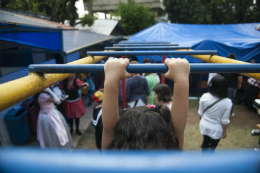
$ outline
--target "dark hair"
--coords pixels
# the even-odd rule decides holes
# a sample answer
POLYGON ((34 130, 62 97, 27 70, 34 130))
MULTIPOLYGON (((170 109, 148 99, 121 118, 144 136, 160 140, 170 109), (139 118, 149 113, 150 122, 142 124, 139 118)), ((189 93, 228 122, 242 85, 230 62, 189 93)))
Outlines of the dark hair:
POLYGON ((139 62, 135 60, 133 60, 129 63, 132 64, 138 64, 139 62))
POLYGON ((39 109, 40 109, 40 105, 38 101, 38 99, 41 93, 45 93, 49 95, 50 95, 48 92, 42 91, 38 93, 33 96, 33 102, 35 107, 39 109))
POLYGON ((166 84, 160 84, 156 85, 153 89, 153 91, 158 95, 158 99, 159 101, 163 101, 164 103, 167 102, 171 101, 172 95, 172 93, 170 87, 166 84))
POLYGON ((221 76, 215 76, 215 78, 214 76, 210 82, 209 87, 210 85, 209 90, 209 92, 213 95, 220 98, 227 98, 228 96, 228 83, 225 77, 221 76))
POLYGON ((113 139, 109 145, 107 149, 120 149, 124 150, 131 149, 179 149, 179 142, 172 126, 171 117, 170 111, 168 107, 164 105, 165 106, 158 106, 155 108, 150 108, 146 106, 139 107, 128 109, 122 112, 121 112, 119 120, 115 128, 113 139))
POLYGON ((145 63, 150 63, 151 62, 149 58, 144 58, 142 62, 145 63))
POLYGON ((228 54, 227 58, 234 59, 235 60, 236 59, 236 55, 232 53, 228 54))

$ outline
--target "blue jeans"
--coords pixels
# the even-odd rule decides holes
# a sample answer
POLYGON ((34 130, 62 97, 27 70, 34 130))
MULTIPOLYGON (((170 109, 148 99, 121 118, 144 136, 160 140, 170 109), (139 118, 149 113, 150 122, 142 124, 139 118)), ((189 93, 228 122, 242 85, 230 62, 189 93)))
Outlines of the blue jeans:
MULTIPOLYGON (((237 89, 238 88, 234 88, 228 87, 228 98, 230 98, 232 102, 233 104, 234 102, 236 97, 237 89)), ((233 111, 233 106, 232 106, 230 114, 231 115, 233 111)))
POLYGON ((234 88, 228 87, 228 98, 230 98, 234 104, 234 102, 236 97, 237 89, 238 88, 234 88))
POLYGON ((90 100, 91 100, 95 92, 95 90, 89 90, 87 95, 89 99, 90 100))

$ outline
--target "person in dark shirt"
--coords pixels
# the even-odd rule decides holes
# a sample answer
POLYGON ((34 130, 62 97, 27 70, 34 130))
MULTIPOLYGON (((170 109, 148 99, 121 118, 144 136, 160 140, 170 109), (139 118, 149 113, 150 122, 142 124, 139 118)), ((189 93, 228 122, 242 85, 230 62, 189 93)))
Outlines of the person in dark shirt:
POLYGON ((103 90, 98 90, 100 91, 95 92, 92 98, 93 98, 94 101, 98 103, 99 104, 95 106, 93 110, 92 124, 95 128, 96 145, 98 150, 101 151, 102 133, 103 129, 102 116, 102 106, 103 94, 103 90))
MULTIPOLYGON (((140 98, 141 98, 144 103, 149 104, 149 100, 150 90, 146 78, 142 76, 138 73, 134 74, 133 73, 133 77, 127 79, 126 84, 126 102, 129 102, 137 100, 140 98)), ((132 62, 130 63, 134 63, 136 62, 132 62)))
MULTIPOLYGON (((241 89, 242 79, 242 75, 235 73, 221 73, 220 75, 226 78, 228 82, 228 98, 230 98, 230 100, 231 98, 233 105, 236 97, 236 94, 238 89, 241 89)), ((232 53, 228 55, 227 58, 234 59, 235 61, 236 57, 235 54, 232 54, 232 53)), ((232 108, 230 116, 233 117, 235 115, 232 110, 234 109, 232 108)))

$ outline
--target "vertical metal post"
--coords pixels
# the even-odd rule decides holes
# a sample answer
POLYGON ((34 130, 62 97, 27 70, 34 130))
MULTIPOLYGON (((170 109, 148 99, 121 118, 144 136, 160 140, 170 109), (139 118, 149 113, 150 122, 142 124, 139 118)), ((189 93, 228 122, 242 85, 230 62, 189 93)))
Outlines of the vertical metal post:
MULTIPOLYGON (((125 93, 125 79, 123 79, 122 82, 122 94, 123 98, 122 96, 123 105, 123 109, 127 108, 126 107, 125 93)), ((122 58, 125 58, 125 56, 122 56, 122 58)))
MULTIPOLYGON (((165 78, 161 76, 161 83, 164 84, 165 82, 165 78)), ((163 55, 162 63, 164 63, 166 58, 166 55, 163 55)))
MULTIPOLYGON (((63 31, 61 30, 59 31, 59 35, 60 35, 60 54, 61 54, 62 60, 64 55, 64 52, 63 52, 63 31)), ((65 61, 63 60, 63 61, 65 61)), ((63 63, 64 63, 64 62, 63 63)))

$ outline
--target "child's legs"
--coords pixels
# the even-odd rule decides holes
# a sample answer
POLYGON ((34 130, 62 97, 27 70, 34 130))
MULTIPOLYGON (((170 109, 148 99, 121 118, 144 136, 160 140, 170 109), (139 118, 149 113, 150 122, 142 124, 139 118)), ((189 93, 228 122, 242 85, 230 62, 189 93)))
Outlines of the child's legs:
POLYGON ((220 140, 221 139, 216 140, 211 138, 210 143, 210 144, 209 148, 213 151, 215 151, 216 148, 220 140))
POLYGON ((208 149, 210 141, 210 137, 206 135, 203 135, 203 141, 202 146, 202 150, 204 150, 208 149))
POLYGON ((73 118, 69 118, 69 122, 71 130, 72 132, 73 128, 73 118))
POLYGON ((234 103, 237 91, 237 89, 236 88, 228 87, 228 96, 232 101, 234 103))
POLYGON ((80 121, 79 118, 75 118, 76 130, 79 130, 79 125, 80 121))
POLYGON ((95 92, 94 90, 89 90, 88 93, 89 100, 94 100, 92 98, 95 92))

